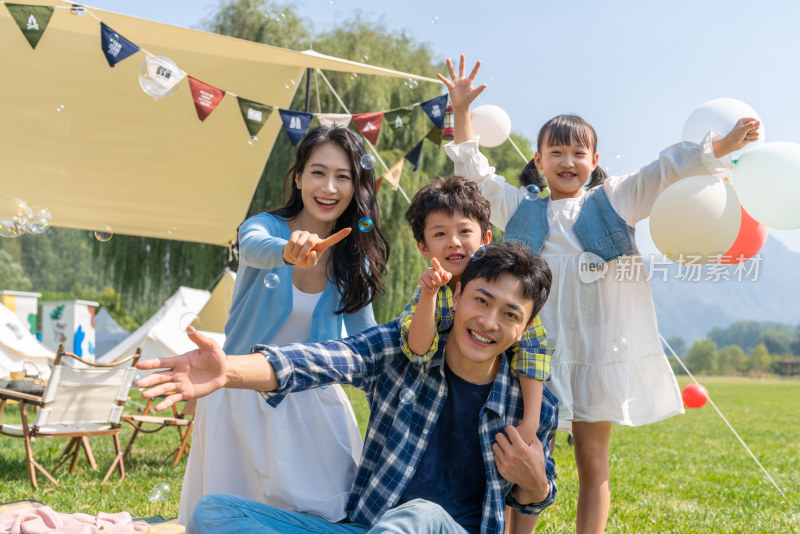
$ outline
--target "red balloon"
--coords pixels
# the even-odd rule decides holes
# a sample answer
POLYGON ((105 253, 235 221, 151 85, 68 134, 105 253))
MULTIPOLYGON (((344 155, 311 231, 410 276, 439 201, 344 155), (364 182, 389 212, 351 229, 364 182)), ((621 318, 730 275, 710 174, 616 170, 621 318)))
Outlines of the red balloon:
POLYGON ((709 397, 709 393, 702 385, 696 384, 689 384, 682 390, 682 397, 684 404, 687 408, 700 408, 705 405, 709 397))
POLYGON ((768 227, 752 218, 742 207, 741 210, 741 221, 739 233, 731 248, 716 262, 720 264, 736 264, 748 260, 760 251, 766 241, 768 233, 768 227))

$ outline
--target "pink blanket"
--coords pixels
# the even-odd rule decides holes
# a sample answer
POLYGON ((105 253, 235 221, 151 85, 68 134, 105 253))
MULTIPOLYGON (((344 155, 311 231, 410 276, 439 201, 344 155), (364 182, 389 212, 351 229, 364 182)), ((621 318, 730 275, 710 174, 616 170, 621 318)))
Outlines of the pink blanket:
POLYGON ((73 534, 97 534, 101 533, 118 534, 137 532, 146 532, 149 528, 148 524, 140 521, 134 522, 128 512, 112 513, 100 513, 96 516, 81 513, 69 514, 57 512, 47 506, 36 508, 28 508, 13 510, 0 515, 0 532, 12 534, 50 534, 54 533, 73 534))

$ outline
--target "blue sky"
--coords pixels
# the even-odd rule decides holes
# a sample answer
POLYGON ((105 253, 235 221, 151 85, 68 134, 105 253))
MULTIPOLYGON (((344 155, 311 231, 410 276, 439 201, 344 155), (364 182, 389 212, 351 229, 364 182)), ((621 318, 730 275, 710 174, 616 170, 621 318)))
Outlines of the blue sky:
MULTIPOLYGON (((736 0, 658 0, 642 2, 612 0, 559 2, 523 1, 485 1, 437 2, 410 0, 401 3, 358 0, 300 0, 292 3, 299 14, 312 22, 314 31, 323 31, 339 20, 360 16, 391 31, 404 31, 444 58, 466 54, 468 62, 479 58, 484 64, 478 81, 490 83, 481 100, 504 108, 511 117, 513 130, 533 139, 542 123, 558 113, 580 113, 598 130, 601 159, 619 155, 623 172, 630 172, 656 158, 661 149, 679 140, 686 117, 699 105, 713 98, 728 97, 745 101, 759 113, 764 124, 766 141, 800 141, 800 107, 796 102, 800 80, 800 40, 797 36, 800 2, 765 0, 759 3, 736 0)), ((214 12, 219 2, 204 0, 93 0, 90 6, 184 27, 196 27, 201 19, 214 12)), ((800 230, 770 232, 793 249, 800 252, 800 230)), ((651 246, 643 234, 641 238, 645 251, 651 246)))

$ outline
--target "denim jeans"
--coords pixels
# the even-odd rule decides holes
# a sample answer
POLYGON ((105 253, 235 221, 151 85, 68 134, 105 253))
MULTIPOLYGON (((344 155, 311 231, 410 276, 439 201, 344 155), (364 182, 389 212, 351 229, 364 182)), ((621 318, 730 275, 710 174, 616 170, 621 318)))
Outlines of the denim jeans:
POLYGON ((296 534, 300 533, 329 534, 361 534, 365 533, 418 534, 468 534, 439 505, 419 499, 408 502, 390 510, 372 528, 352 523, 333 523, 319 517, 298 512, 284 510, 248 499, 226 494, 211 494, 205 496, 199 501, 187 526, 187 534, 216 534, 258 532, 268 534, 296 534))

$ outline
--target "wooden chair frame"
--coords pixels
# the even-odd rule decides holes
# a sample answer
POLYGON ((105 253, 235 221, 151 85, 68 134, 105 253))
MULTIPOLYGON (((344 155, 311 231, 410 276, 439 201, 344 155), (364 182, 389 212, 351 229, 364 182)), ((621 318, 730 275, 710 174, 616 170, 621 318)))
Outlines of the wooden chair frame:
POLYGON ((173 427, 177 430, 180 441, 178 448, 169 453, 160 463, 164 464, 174 456, 172 463, 173 467, 177 466, 181 458, 184 454, 188 455, 189 439, 192 433, 194 420, 195 400, 187 401, 180 413, 175 405, 172 406, 173 417, 149 416, 156 399, 149 399, 141 416, 125 414, 121 418, 135 428, 122 457, 127 460, 131 452, 133 444, 139 433, 151 434, 157 432, 166 427, 173 427), (153 428, 144 425, 158 425, 153 428))
MULTIPOLYGON (((124 460, 120 445, 119 435, 121 426, 119 422, 102 422, 108 428, 54 431, 47 431, 35 424, 29 424, 27 409, 28 405, 44 409, 53 403, 44 401, 49 398, 50 388, 59 388, 58 381, 53 382, 53 375, 42 397, 4 389, 0 389, 0 416, 1 418, 7 401, 11 400, 19 403, 21 420, 21 435, 16 428, 16 425, 0 424, 0 434, 23 438, 25 442, 28 475, 33 488, 38 489, 36 470, 40 472, 56 486, 58 482, 34 457, 31 442, 32 438, 71 438, 54 471, 58 470, 67 460, 71 458, 70 473, 74 472, 80 452, 83 451, 92 469, 98 469, 87 438, 93 436, 110 435, 114 442, 116 456, 103 480, 105 484, 115 469, 119 469, 121 481, 125 478, 124 460)), ((131 366, 135 365, 141 354, 141 348, 134 354, 110 364, 98 364, 87 361, 71 353, 65 352, 62 344, 58 350, 53 367, 54 371, 61 364, 64 357, 70 357, 93 368, 117 368, 131 361, 131 366)), ((116 405, 120 414, 126 400, 117 399, 116 405)))

